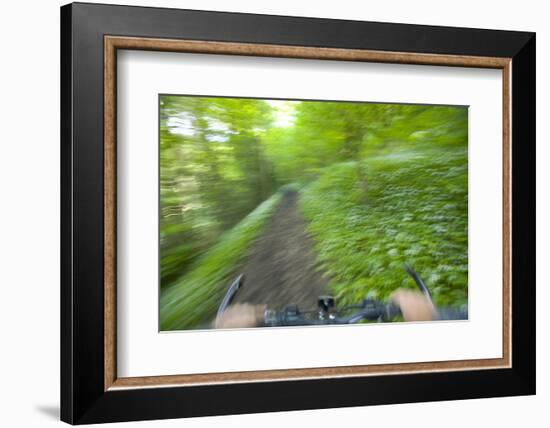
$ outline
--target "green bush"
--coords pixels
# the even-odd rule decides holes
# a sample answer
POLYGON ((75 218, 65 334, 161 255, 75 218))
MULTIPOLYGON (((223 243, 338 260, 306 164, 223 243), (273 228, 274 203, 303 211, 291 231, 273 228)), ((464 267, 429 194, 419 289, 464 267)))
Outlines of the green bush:
POLYGON ((269 218, 280 199, 280 193, 277 193, 261 204, 251 213, 237 225, 222 236, 217 244, 192 265, 187 274, 182 277, 166 290, 161 289, 160 310, 160 318, 161 330, 176 330, 192 328, 209 323, 213 318, 226 290, 228 284, 237 273, 239 267, 246 257, 254 240, 258 235, 269 218))
POLYGON ((436 303, 443 305, 456 305, 466 303, 468 272, 468 218, 467 149, 454 147, 424 149, 420 147, 415 151, 401 151, 364 160, 360 169, 356 162, 338 164, 326 169, 317 180, 301 191, 301 209, 308 223, 308 230, 315 240, 320 267, 331 279, 330 286, 341 305, 359 302, 369 292, 383 299, 398 287, 417 287, 402 267, 408 262, 419 273, 433 293, 436 303), (361 169, 366 172, 364 178, 358 173, 361 169))

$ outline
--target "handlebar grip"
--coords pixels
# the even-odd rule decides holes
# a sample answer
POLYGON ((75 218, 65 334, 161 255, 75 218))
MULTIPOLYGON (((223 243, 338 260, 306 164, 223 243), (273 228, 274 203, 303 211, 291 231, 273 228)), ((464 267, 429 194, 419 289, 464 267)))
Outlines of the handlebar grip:
POLYGON ((445 306, 441 306, 437 307, 437 315, 435 320, 468 320, 468 309, 467 304, 459 307, 445 306))
POLYGON ((391 302, 386 305, 386 313, 383 317, 388 320, 400 315, 401 315, 401 311, 399 306, 391 302))

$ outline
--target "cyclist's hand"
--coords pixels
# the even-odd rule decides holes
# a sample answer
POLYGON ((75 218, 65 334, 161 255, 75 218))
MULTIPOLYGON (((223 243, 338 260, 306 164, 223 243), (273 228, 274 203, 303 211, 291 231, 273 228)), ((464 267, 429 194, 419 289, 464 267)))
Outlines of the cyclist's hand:
POLYGON ((266 309, 265 305, 254 305, 244 303, 246 304, 235 304, 226 309, 222 315, 215 320, 214 325, 215 328, 245 328, 258 326, 263 319, 265 310, 266 309))
POLYGON ((397 305, 398 305, 404 317, 405 321, 429 321, 437 318, 437 311, 430 299, 420 292, 402 288, 395 291, 389 298, 397 305))

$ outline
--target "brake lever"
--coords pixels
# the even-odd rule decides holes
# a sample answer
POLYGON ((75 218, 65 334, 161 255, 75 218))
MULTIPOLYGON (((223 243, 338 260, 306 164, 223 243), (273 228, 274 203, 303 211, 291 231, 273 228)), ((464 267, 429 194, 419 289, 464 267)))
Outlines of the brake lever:
POLYGON ((410 265, 406 264, 405 269, 409 275, 413 278, 415 282, 425 296, 433 303, 432 298, 431 292, 430 291, 422 279, 419 275, 410 265))
POLYGON ((244 282, 244 274, 240 274, 231 284, 219 307, 217 312, 216 319, 220 319, 222 315, 225 311, 231 304, 235 297, 237 293, 243 284, 244 282))

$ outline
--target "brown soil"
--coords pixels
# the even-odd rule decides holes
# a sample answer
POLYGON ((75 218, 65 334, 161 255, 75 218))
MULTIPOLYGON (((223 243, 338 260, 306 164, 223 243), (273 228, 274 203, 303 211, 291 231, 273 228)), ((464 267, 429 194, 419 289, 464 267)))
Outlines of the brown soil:
POLYGON ((250 255, 241 272, 245 275, 244 285, 235 298, 235 302, 243 303, 266 304, 271 309, 279 310, 288 305, 296 305, 303 310, 316 308, 317 297, 325 293, 328 282, 316 268, 316 261, 312 238, 306 232, 306 224, 297 207, 298 194, 294 191, 287 191, 283 196, 272 217, 252 247, 250 255))

